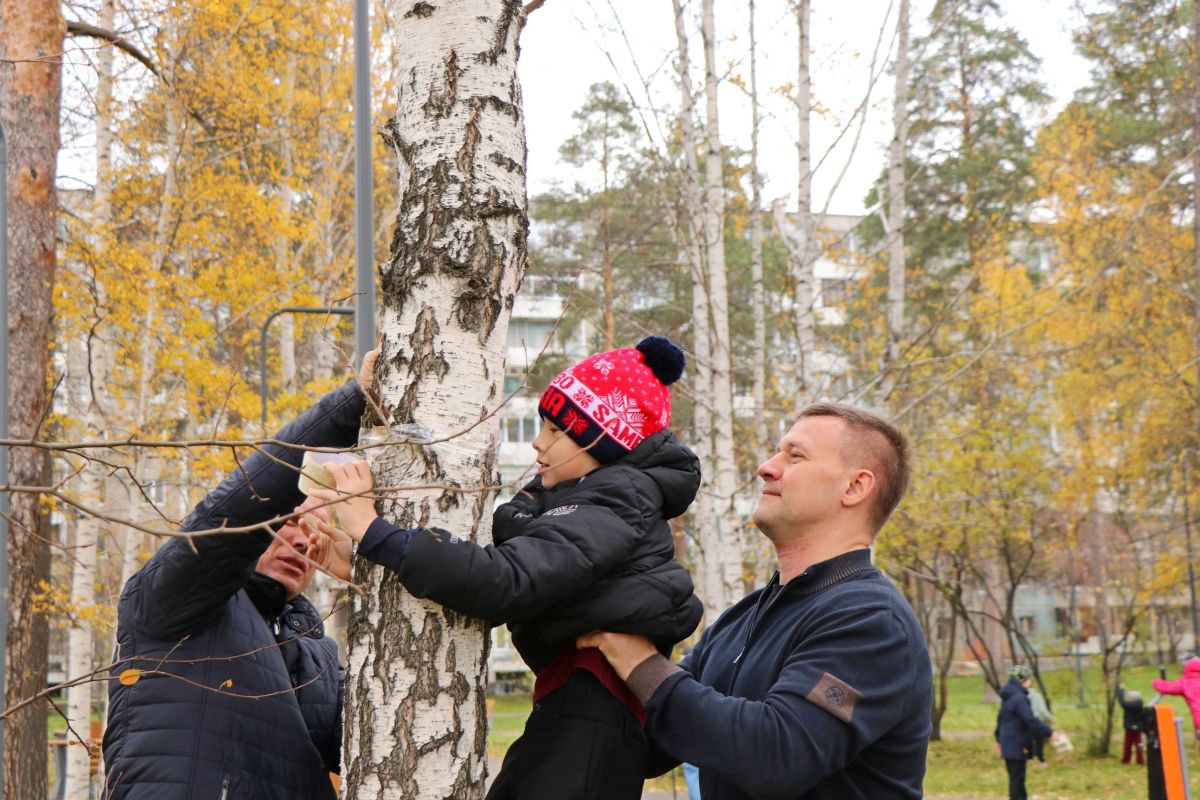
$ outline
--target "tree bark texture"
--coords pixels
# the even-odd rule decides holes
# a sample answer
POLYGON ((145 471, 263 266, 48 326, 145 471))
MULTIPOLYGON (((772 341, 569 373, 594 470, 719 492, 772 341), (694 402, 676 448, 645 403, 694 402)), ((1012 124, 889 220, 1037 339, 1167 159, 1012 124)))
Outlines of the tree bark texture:
POLYGON ((722 611, 742 596, 742 568, 741 527, 733 506, 737 484, 734 429, 727 277, 724 236, 724 162, 720 136, 714 0, 702 0, 702 32, 704 44, 706 111, 705 230, 709 289, 712 354, 712 393, 705 400, 712 404, 712 462, 701 469, 713 480, 709 491, 715 491, 715 526, 709 529, 711 536, 705 544, 707 568, 715 573, 710 578, 708 603, 722 611))
MULTIPOLYGON (((65 23, 58 0, 0 0, 0 119, 8 139, 9 238, 10 435, 15 438, 33 437, 47 410, 48 345, 55 264, 56 174, 62 57, 65 23)), ((40 580, 49 579, 49 528, 37 495, 19 494, 12 497, 8 552, 10 570, 5 706, 9 706, 45 688, 48 635, 47 619, 34 608, 40 580)), ((34 703, 6 720, 4 748, 5 797, 9 800, 45 800, 47 788, 46 706, 34 703)), ((18 448, 11 451, 9 480, 14 484, 47 485, 50 462, 45 452, 18 448)))
MULTIPOLYGON (((380 394, 396 440, 412 434, 450 441, 422 445, 400 444, 368 450, 377 487, 410 487, 381 501, 382 515, 401 525, 434 525, 484 544, 489 542, 497 439, 494 413, 501 401, 507 327, 513 300, 526 266, 528 231, 522 101, 516 72, 519 34, 526 18, 521 3, 510 0, 469 0, 437 5, 388 0, 386 7, 402 77, 395 113, 383 135, 397 155, 400 209, 388 261, 382 266, 380 394)), ((467 800, 484 796, 487 725, 485 707, 488 626, 407 594, 393 575, 360 560, 354 577, 367 591, 355 599, 349 630, 349 661, 345 724, 345 791, 348 798, 403 798, 467 800)))

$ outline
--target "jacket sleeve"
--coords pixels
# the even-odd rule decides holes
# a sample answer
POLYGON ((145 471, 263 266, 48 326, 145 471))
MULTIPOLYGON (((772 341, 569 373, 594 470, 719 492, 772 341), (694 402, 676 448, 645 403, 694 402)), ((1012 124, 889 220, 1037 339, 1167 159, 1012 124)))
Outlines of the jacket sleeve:
MULTIPOLYGON (((660 660, 660 674, 666 674, 646 700, 646 732, 657 747, 655 770, 670 760, 688 762, 715 773, 759 800, 788 800, 804 794, 823 779, 844 769, 860 752, 906 716, 923 711, 913 708, 908 684, 915 666, 906 630, 889 608, 861 608, 831 615, 790 654, 770 691, 760 700, 725 695, 693 679, 692 674, 660 660), (846 653, 865 654, 848 668, 846 653), (697 737, 696 731, 721 731, 720 735, 697 737), (831 691, 843 701, 835 707, 828 699, 831 691)), ((655 669, 649 658, 635 670, 655 669)), ((640 693, 631 673, 629 686, 641 697, 640 693)))
MULTIPOLYGON (((637 530, 609 507, 577 504, 557 507, 526 523, 523 534, 496 545, 482 546, 436 530, 416 529, 405 544, 403 559, 397 572, 402 583, 413 595, 435 601, 455 611, 496 623, 517 622, 533 616, 561 599, 572 596, 620 563, 638 539, 637 530)), ((387 566, 388 559, 359 547, 360 555, 387 566)))
POLYGON ((1152 680, 1152 687, 1157 691, 1163 694, 1172 695, 1184 695, 1184 682, 1182 678, 1177 680, 1170 681, 1156 678, 1152 680))
MULTIPOLYGON (((157 639, 172 639, 202 626, 250 578, 259 557, 271 542, 265 531, 238 534, 212 534, 192 538, 177 537, 166 543, 128 583, 122 597, 122 612, 137 629, 157 639)), ((181 533, 256 524, 289 512, 304 499, 297 486, 302 450, 271 444, 247 458, 197 505, 181 526, 181 533)), ((348 447, 355 443, 365 402, 354 380, 327 395, 273 437, 283 442, 318 447, 348 447)))
POLYGON ((1020 720, 1032 734, 1039 737, 1046 738, 1053 734, 1053 730, 1036 716, 1032 709, 1032 705, 1026 696, 1023 702, 1018 702, 1014 704, 1014 711, 1016 715, 1020 720))

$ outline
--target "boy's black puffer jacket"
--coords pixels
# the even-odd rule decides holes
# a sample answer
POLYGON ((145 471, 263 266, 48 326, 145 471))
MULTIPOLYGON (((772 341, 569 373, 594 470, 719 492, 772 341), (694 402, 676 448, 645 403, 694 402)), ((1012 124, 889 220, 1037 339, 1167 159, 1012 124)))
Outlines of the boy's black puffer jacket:
POLYGON ((693 632, 703 613, 689 574, 674 558, 674 541, 668 520, 682 514, 694 499, 701 481, 696 455, 666 430, 653 434, 621 460, 545 491, 537 477, 511 502, 500 506, 493 515, 494 545, 483 547, 439 531, 419 529, 409 538, 397 535, 395 527, 377 520, 359 548, 359 554, 385 565, 399 564, 399 579, 412 594, 433 600, 453 610, 496 623, 510 623, 514 645, 535 673, 563 646, 589 630, 608 630, 648 635, 663 652, 693 632), (399 559, 395 551, 407 538, 408 543, 399 559))

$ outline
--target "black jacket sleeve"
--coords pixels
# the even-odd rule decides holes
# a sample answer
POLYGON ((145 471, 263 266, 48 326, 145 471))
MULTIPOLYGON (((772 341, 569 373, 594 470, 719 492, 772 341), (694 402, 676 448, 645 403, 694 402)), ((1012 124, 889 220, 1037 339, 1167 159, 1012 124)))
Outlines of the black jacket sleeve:
MULTIPOLYGON (((122 607, 133 611, 129 622, 148 635, 161 639, 175 638, 203 625, 251 577, 258 558, 271 542, 266 531, 238 534, 212 534, 193 538, 177 537, 165 544, 129 582, 122 607)), ((272 444, 263 448, 272 457, 257 451, 244 461, 198 504, 181 526, 181 533, 251 525, 288 513, 305 498, 296 486, 303 451, 272 444)), ((347 447, 355 444, 365 402, 356 382, 352 381, 327 395, 273 437, 283 442, 316 447, 347 447)))
MULTIPOLYGON (((621 563, 638 538, 638 530, 614 510, 600 505, 576 503, 553 508, 524 524, 522 533, 497 545, 482 546, 436 530, 416 529, 406 543, 397 535, 387 540, 405 548, 398 572, 401 582, 415 596, 431 599, 453 610, 496 623, 517 622, 530 618, 563 598, 569 597, 621 563)), ((359 553, 379 564, 395 563, 382 548, 369 553, 360 548, 359 553)))

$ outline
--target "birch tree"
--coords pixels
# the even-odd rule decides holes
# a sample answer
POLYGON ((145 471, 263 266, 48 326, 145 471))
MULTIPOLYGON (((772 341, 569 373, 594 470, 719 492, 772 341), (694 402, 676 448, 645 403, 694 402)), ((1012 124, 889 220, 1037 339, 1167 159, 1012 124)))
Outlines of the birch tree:
MULTIPOLYGON (((65 23, 57 0, 0 0, 0 118, 8 143, 9 186, 8 225, 10 268, 8 293, 10 337, 10 435, 17 439, 35 436, 47 411, 47 358, 56 252, 55 227, 57 201, 55 186, 61 82, 61 64, 65 23)), ((35 594, 49 573, 48 524, 37 494, 16 493, 12 498, 8 548, 9 570, 5 703, 7 707, 45 688, 48 641, 48 620, 35 610, 35 594)), ((46 707, 36 703, 7 718, 4 727, 4 796, 10 800, 45 800, 47 789, 46 707)), ((43 486, 48 484, 49 461, 44 451, 17 447, 10 451, 9 485, 43 486)))
POLYGON ((766 342, 766 297, 764 283, 763 250, 764 228, 762 201, 763 181, 759 166, 759 138, 761 119, 761 108, 759 104, 757 65, 756 0, 749 0, 750 101, 752 109, 750 170, 751 188, 751 228, 750 232, 753 330, 753 342, 751 362, 754 403, 754 445, 768 446, 765 412, 766 378, 765 360, 766 342))
MULTIPOLYGON (((469 0, 439 5, 386 1, 401 75, 395 113, 383 135, 396 154, 400 212, 388 261, 382 267, 380 400, 397 439, 453 439, 444 444, 402 444, 368 451, 377 487, 415 486, 382 502, 384 516, 401 524, 435 524, 484 544, 488 541, 495 468, 494 412, 501 399, 506 331, 513 298, 526 267, 527 227, 523 115, 517 73, 518 39, 526 14, 516 0, 469 0)), ((486 719, 484 697, 488 635, 486 625, 405 594, 394 577, 360 560, 354 578, 365 586, 365 594, 355 599, 349 634, 349 662, 345 720, 346 796, 353 798, 477 798, 483 795, 486 766, 486 719)))
MULTIPOLYGON (((709 282, 704 245, 703 194, 696 158, 698 149, 695 127, 695 95, 692 83, 690 53, 686 18, 681 0, 672 0, 678 52, 676 63, 681 95, 680 128, 682 217, 679 227, 684 253, 691 275, 692 349, 687 382, 697 400, 694 404, 692 446, 704 471, 711 464, 713 449, 711 438, 712 357, 711 326, 709 322, 709 282)), ((717 522, 713 495, 703 487, 692 507, 694 539, 699 549, 699 594, 705 602, 705 618, 711 622, 724 608, 716 603, 720 590, 709 585, 709 579, 717 573, 709 567, 709 557, 706 545, 717 522)))
MULTIPOLYGON (((704 473, 711 476, 711 491, 715 490, 714 525, 707 528, 703 544, 707 584, 704 599, 709 611, 721 612, 742 595, 740 527, 733 505, 737 482, 734 437, 727 275, 724 232, 724 161, 720 136, 714 0, 703 0, 701 28, 704 46, 705 78, 705 124, 706 134, 703 232, 709 289, 707 322, 711 325, 711 394, 698 400, 711 403, 711 463, 702 466, 704 473)), ((708 622, 716 621, 716 614, 708 614, 708 622)))
POLYGON ((894 64, 893 135, 889 147, 886 228, 888 262, 887 273, 887 336, 880 397, 886 402, 895 387, 901 356, 901 348, 904 335, 904 315, 906 268, 904 241, 905 195, 905 156, 908 133, 908 85, 910 69, 909 38, 910 0, 901 0, 897 24, 897 52, 894 64))
POLYGON ((798 37, 796 98, 797 130, 796 148, 798 164, 796 218, 789 237, 789 226, 780 225, 780 235, 788 245, 793 292, 792 316, 796 334, 795 378, 798 390, 797 405, 804 405, 813 395, 813 362, 816 346, 816 327, 814 311, 815 289, 815 223, 812 212, 811 117, 812 106, 810 56, 811 0, 796 0, 795 11, 798 37))

